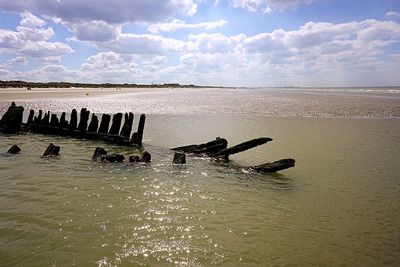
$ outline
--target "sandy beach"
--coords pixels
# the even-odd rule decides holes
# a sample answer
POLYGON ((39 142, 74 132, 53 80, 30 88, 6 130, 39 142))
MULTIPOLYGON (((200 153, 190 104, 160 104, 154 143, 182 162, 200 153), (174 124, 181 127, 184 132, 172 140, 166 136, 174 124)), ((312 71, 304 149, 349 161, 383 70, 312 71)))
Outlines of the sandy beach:
POLYGON ((150 92, 154 92, 166 90, 171 90, 168 88, 145 87, 141 88, 32 88, 30 91, 25 88, 0 88, 0 100, 21 100, 38 99, 61 98, 79 98, 83 97, 86 98, 97 97, 111 95, 117 95, 131 93, 150 92))

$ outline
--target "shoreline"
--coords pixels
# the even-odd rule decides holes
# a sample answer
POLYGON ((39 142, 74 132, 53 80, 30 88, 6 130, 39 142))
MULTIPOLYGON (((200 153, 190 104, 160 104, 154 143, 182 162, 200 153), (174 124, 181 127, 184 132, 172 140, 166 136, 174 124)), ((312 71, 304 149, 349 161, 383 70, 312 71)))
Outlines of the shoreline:
MULTIPOLYGON (((61 98, 87 98, 100 97, 112 95, 116 95, 134 93, 152 92, 156 92, 168 90, 173 88, 142 87, 140 88, 114 88, 32 88, 30 91, 25 88, 0 88, 0 99, 4 101, 19 100, 33 100, 38 99, 61 98)), ((181 88, 173 89, 175 90, 182 90, 181 88)))

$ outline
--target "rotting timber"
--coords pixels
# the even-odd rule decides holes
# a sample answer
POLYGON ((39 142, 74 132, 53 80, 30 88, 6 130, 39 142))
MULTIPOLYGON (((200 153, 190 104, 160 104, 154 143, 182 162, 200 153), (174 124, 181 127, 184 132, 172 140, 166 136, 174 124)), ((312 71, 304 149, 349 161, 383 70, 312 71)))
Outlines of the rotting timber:
MULTIPOLYGON (((173 148, 171 149, 173 150, 185 153, 201 156, 206 156, 227 162, 229 161, 229 156, 237 153, 242 152, 266 143, 271 141, 274 139, 265 137, 253 139, 236 145, 228 148, 228 141, 224 138, 217 137, 215 140, 206 143, 195 145, 197 144, 173 148)), ((266 163, 259 165, 255 166, 245 167, 246 169, 260 173, 266 173, 275 172, 293 167, 295 166, 295 160, 291 158, 286 159, 282 159, 271 163, 266 163)))
MULTIPOLYGON (((22 122, 24 108, 13 103, 2 117, 0 121, 0 133, 8 134, 12 134, 20 132, 28 132, 72 137, 103 141, 116 144, 141 148, 146 117, 145 114, 141 114, 138 124, 138 130, 131 135, 133 124, 134 116, 131 112, 123 114, 119 113, 113 115, 103 114, 101 120, 93 113, 89 123, 90 111, 85 108, 81 109, 78 122, 78 113, 76 109, 71 111, 70 121, 66 121, 66 114, 64 111, 58 119, 58 114, 49 112, 45 113, 40 109, 36 116, 34 110, 30 110, 26 124, 22 122), (124 116, 124 124, 121 123, 124 116)), ((218 137, 216 139, 206 143, 178 147, 171 149, 176 151, 194 155, 211 157, 225 162, 229 162, 229 156, 268 143, 274 139, 266 137, 254 139, 229 147, 226 139, 218 137)), ((245 169, 260 173, 266 173, 275 172, 293 167, 295 166, 295 159, 289 158, 255 166, 243 167, 245 169)), ((130 157, 129 162, 150 162, 151 156, 148 152, 141 160, 139 157, 130 157)), ((121 156, 119 155, 104 155, 104 159, 113 162, 123 162, 125 158, 123 156, 115 160, 110 156, 121 156)), ((174 163, 179 164, 185 164, 185 159, 184 154, 180 154, 178 159, 174 159, 174 163)), ((50 154, 58 155, 59 147, 55 146, 56 152, 50 154)))
POLYGON ((90 111, 83 107, 79 115, 76 109, 73 109, 69 121, 66 120, 66 114, 64 111, 59 118, 57 114, 49 111, 45 113, 40 109, 36 116, 34 110, 30 110, 26 124, 22 122, 24 108, 12 103, 0 121, 0 133, 11 134, 21 132, 27 132, 38 133, 48 135, 54 135, 96 140, 122 145, 137 147, 142 147, 142 142, 146 116, 142 114, 139 121, 137 131, 131 135, 133 124, 134 115, 130 112, 125 114, 125 120, 122 126, 122 113, 118 113, 112 116, 108 114, 103 114, 100 124, 98 117, 93 112, 89 123, 90 111))

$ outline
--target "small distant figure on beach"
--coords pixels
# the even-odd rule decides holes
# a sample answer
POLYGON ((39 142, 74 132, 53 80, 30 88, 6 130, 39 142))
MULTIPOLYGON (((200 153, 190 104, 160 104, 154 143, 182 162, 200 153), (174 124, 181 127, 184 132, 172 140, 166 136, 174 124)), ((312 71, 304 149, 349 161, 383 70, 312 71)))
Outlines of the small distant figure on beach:
POLYGON ((33 89, 31 87, 27 87, 26 90, 31 91, 33 89))

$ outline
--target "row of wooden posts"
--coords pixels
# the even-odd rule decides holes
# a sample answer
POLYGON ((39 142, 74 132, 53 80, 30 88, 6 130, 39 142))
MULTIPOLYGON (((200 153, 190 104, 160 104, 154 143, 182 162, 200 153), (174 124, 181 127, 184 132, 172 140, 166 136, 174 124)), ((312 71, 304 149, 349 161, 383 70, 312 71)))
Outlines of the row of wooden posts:
POLYGON ((144 113, 140 115, 137 131, 131 135, 134 118, 134 114, 130 112, 123 115, 122 113, 117 113, 112 116, 108 114, 102 114, 101 122, 96 114, 92 113, 91 119, 89 123, 90 111, 83 107, 80 112, 80 118, 78 123, 78 114, 76 109, 72 110, 69 122, 66 119, 66 114, 64 111, 58 119, 58 114, 49 112, 45 113, 40 109, 36 116, 34 110, 30 110, 27 122, 21 125, 21 131, 30 131, 45 134, 66 135, 74 137, 78 137, 92 139, 98 139, 115 143, 127 145, 142 146, 142 142, 146 117, 144 113), (124 116, 124 122, 122 126, 122 119, 124 116))
MULTIPOLYGON (((112 116, 108 114, 103 114, 100 122, 97 116, 93 113, 89 124, 90 111, 85 108, 81 108, 79 124, 76 108, 72 110, 69 122, 66 119, 66 114, 64 111, 59 118, 56 113, 51 114, 49 110, 46 114, 41 109, 36 116, 34 110, 30 110, 27 122, 22 124, 24 107, 18 106, 13 102, 6 112, 2 117, 0 121, 0 133, 11 134, 23 131, 45 134, 57 135, 98 140, 125 145, 131 145, 137 147, 142 147, 142 142, 146 116, 141 114, 138 125, 137 131, 131 135, 134 117, 133 112, 125 113, 124 118, 124 124, 122 125, 123 113, 117 113, 112 116)), ((264 137, 254 139, 229 147, 227 139, 219 138, 203 144, 196 144, 173 148, 176 152, 173 161, 176 164, 186 164, 185 154, 189 154, 210 157, 218 160, 229 161, 229 156, 235 154, 245 151, 268 142, 272 141, 272 138, 264 137)), ((290 168, 295 166, 295 160, 291 158, 276 161, 255 166, 245 167, 250 170, 262 173, 274 172, 290 168)), ((107 155, 106 150, 102 148, 96 149, 94 158, 104 161, 118 162, 125 161, 125 156, 116 154, 107 155)), ((129 162, 149 162, 152 156, 147 152, 143 152, 142 159, 135 155, 129 158, 129 162)))

